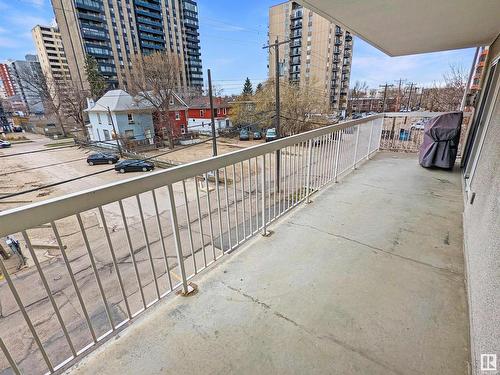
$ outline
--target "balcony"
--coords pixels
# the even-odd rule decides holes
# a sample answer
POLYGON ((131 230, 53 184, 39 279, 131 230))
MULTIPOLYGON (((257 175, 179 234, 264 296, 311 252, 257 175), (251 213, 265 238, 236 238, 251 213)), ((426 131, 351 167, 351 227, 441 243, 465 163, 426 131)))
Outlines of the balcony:
POLYGON ((139 30, 142 31, 149 33, 158 35, 163 36, 163 32, 161 29, 157 29, 153 28, 143 25, 139 24, 138 27, 139 30))
MULTIPOLYGON (((0 258, 0 269, 8 282, 0 286, 3 310, 2 330, 3 370, 36 373, 60 371, 111 337, 116 337, 69 372, 73 374, 152 373, 221 373, 272 372, 279 368, 307 374, 313 364, 318 373, 358 374, 363 373, 464 373, 467 366, 467 315, 463 277, 461 217, 462 204, 460 173, 419 168, 414 153, 380 152, 392 138, 394 151, 402 141, 418 142, 418 137, 400 137, 390 116, 378 115, 325 127, 239 151, 99 187, 0 213, 0 236, 15 234, 29 254, 31 267, 13 278, 0 258), (38 263, 39 254, 33 246, 42 238, 50 238, 55 245, 50 260, 38 263), (277 173, 277 150, 281 165, 277 173), (194 349, 197 356, 188 359, 194 349), (261 359, 272 355, 273 361, 261 359)), ((397 125, 402 128, 411 124, 396 113, 397 125)))
POLYGON ((139 0, 135 0, 134 3, 137 6, 139 6, 160 12, 161 12, 161 6, 157 3, 152 3, 147 1, 139 0))
POLYGON ((160 20, 162 19, 162 15, 161 12, 155 12, 144 9, 136 8, 135 11, 136 15, 149 17, 155 20, 160 20))

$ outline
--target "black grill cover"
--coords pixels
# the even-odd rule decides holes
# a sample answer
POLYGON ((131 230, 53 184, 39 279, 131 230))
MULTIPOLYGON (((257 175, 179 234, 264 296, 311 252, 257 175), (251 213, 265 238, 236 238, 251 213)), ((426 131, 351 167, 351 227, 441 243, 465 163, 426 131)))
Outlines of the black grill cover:
POLYGON ((457 154, 463 116, 463 112, 452 112, 434 117, 427 122, 424 127, 424 138, 419 153, 419 162, 422 167, 436 167, 448 169, 454 166, 457 154))

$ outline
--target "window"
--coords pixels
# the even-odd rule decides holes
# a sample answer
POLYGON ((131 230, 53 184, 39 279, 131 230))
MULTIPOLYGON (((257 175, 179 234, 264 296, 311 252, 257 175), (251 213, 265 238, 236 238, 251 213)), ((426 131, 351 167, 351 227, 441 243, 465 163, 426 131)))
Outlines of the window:
POLYGON ((100 113, 97 113, 97 116, 98 124, 102 124, 101 119, 100 113))
POLYGON ((177 110, 175 113, 175 118, 176 120, 180 120, 180 114, 177 110))
POLYGON ((105 136, 105 141, 107 141, 111 140, 110 134, 108 130, 103 130, 104 138, 105 136))
POLYGON ((127 113, 128 122, 129 124, 134 123, 134 121, 133 114, 131 113, 127 113))
POLYGON ((132 129, 128 129, 130 130, 125 130, 124 135, 126 136, 124 137, 130 139, 134 138, 134 130, 132 129))
POLYGON ((185 126, 186 125, 182 124, 180 125, 181 133, 181 134, 185 134, 186 133, 185 126))
POLYGON ((227 108, 224 108, 223 110, 223 114, 226 115, 227 115, 227 108))
POLYGON ((203 117, 204 115, 204 111, 202 108, 200 111, 200 117, 203 117))
POLYGON ((107 114, 107 118, 109 126, 110 125, 112 125, 112 121, 111 116, 108 112, 107 114))
POLYGON ((170 97, 170 99, 169 104, 172 105, 174 104, 174 100, 173 97, 170 97))
POLYGON ((220 108, 217 108, 217 115, 220 115, 220 108))

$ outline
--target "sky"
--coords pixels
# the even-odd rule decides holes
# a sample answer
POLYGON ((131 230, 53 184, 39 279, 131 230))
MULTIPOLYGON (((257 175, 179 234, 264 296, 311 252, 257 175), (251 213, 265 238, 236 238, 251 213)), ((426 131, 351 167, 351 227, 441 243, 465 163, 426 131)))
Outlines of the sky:
MULTIPOLYGON (((245 77, 250 78, 254 85, 266 79, 267 71, 268 52, 262 48, 267 42, 268 8, 282 0, 254 0, 250 1, 238 0, 198 0, 202 59, 206 82, 206 70, 210 68, 214 86, 225 94, 240 93, 245 77)), ((355 36, 351 80, 351 86, 357 81, 366 81, 370 87, 374 88, 385 83, 393 84, 400 78, 416 83, 420 87, 442 81, 444 73, 449 70, 450 65, 460 66, 468 72, 474 53, 474 49, 467 49, 398 57, 389 57, 355 36)), ((22 59, 26 53, 35 53, 30 29, 37 24, 51 24, 54 19, 50 0, 0 0, 0 62, 9 59, 22 59)))

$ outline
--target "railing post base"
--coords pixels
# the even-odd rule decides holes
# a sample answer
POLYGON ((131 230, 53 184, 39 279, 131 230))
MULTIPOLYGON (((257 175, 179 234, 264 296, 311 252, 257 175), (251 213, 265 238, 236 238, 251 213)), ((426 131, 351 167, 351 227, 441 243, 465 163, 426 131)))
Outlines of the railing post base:
POLYGON ((271 235, 275 232, 266 229, 261 232, 261 236, 266 237, 272 236, 271 235))
POLYGON ((175 293, 178 295, 184 297, 192 296, 198 292, 198 287, 197 285, 193 283, 189 283, 187 287, 187 291, 181 288, 180 290, 175 293))

